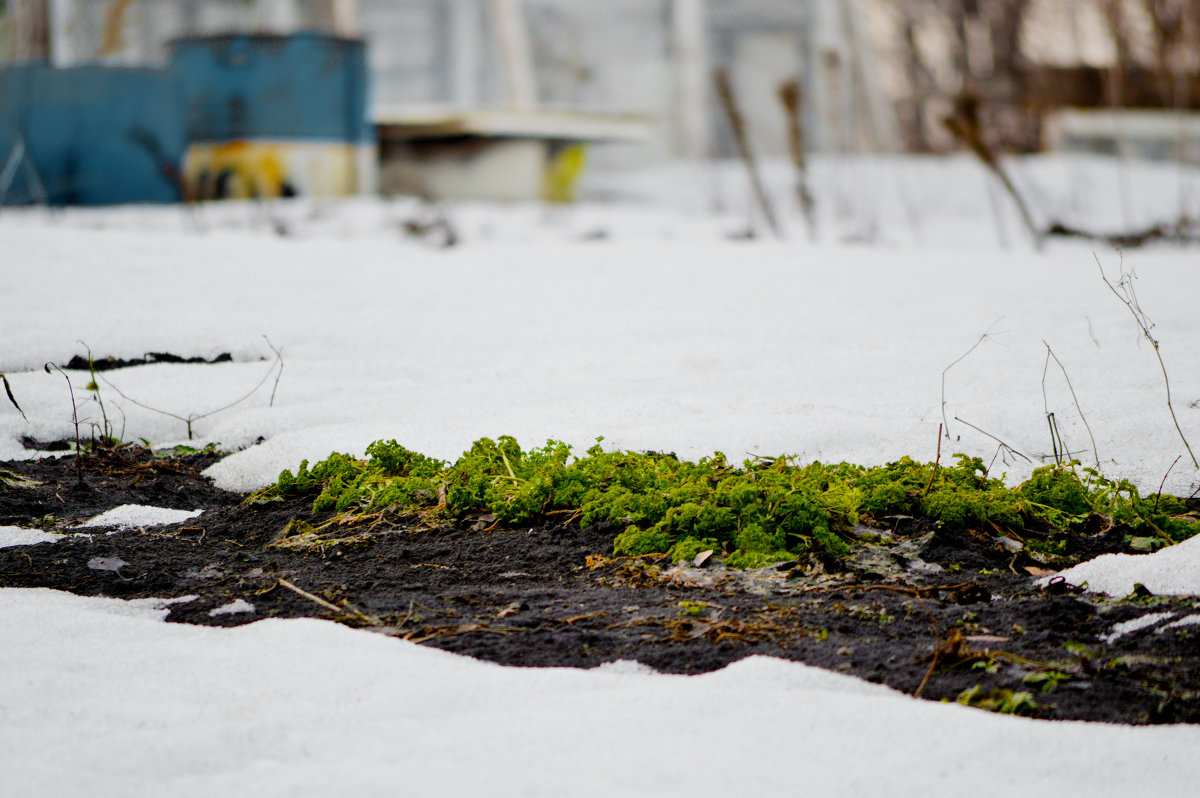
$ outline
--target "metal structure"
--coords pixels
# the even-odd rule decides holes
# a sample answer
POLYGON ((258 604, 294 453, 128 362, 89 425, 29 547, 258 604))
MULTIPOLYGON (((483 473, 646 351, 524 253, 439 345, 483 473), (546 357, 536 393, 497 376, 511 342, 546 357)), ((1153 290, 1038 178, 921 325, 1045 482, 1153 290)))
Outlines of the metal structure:
POLYGON ((184 125, 170 73, 161 70, 84 67, 62 70, 36 63, 0 68, 0 154, 23 148, 41 179, 35 179, 29 168, 15 171, 3 199, 9 204, 44 201, 54 204, 95 204, 174 201, 180 197, 178 186, 163 166, 179 162, 185 147, 184 125))
MULTIPOLYGON (((0 156, 23 147, 40 177, 50 204, 102 204, 304 194, 343 195, 374 187, 374 133, 366 114, 366 66, 363 42, 314 32, 292 35, 240 35, 184 38, 171 43, 171 58, 165 69, 83 66, 58 69, 41 62, 0 66, 0 156)), ((4 201, 13 204, 39 199, 38 187, 27 170, 11 174, 4 201)))
POLYGON ((371 185, 374 131, 367 120, 365 50, 362 41, 315 33, 287 35, 235 35, 192 37, 172 41, 170 70, 182 100, 188 145, 181 173, 188 198, 207 199, 234 197, 313 195, 331 196, 352 194, 371 185))

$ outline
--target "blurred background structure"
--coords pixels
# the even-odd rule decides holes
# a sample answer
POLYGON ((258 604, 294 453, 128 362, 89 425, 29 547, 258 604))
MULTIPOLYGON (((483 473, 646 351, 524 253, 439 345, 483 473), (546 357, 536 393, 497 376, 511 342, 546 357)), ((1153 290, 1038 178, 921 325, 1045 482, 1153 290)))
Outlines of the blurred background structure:
POLYGON ((36 171, 53 202, 92 202, 382 190, 440 197, 570 200, 588 144, 593 165, 626 166, 678 158, 734 157, 741 151, 736 128, 713 88, 713 70, 724 70, 749 149, 762 158, 792 153, 939 152, 959 146, 942 121, 963 97, 972 97, 991 149, 1030 152, 1052 146, 1190 159, 1187 112, 1200 106, 1200 3, 1193 0, 520 0, 0 0, 0 179, 0 203, 37 199, 36 171), (157 174, 158 187, 101 191, 60 185, 99 147, 130 147, 123 169, 157 174), (793 83, 792 106, 781 101, 780 86, 793 83), (83 117, 63 109, 84 104, 94 109, 83 117), (51 154, 45 137, 61 139, 51 154))

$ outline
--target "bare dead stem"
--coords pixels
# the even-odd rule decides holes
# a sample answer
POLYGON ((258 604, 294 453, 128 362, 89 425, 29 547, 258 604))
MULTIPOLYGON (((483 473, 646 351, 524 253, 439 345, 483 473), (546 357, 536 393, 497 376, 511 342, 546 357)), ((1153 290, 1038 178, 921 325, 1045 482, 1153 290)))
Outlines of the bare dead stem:
POLYGON ((713 77, 718 97, 726 117, 741 158, 747 169, 756 202, 773 235, 778 238, 781 232, 773 206, 763 184, 754 154, 751 148, 743 117, 738 108, 732 84, 726 70, 722 68, 715 71, 713 77))
POLYGON ((943 419, 942 428, 947 439, 951 438, 950 426, 946 417, 946 375, 952 368, 968 356, 986 340, 993 335, 992 330, 1004 317, 1002 316, 993 323, 966 352, 953 361, 943 370, 941 380, 941 402, 943 419))
POLYGON ((1162 480, 1157 494, 1155 499, 1154 512, 1157 512, 1160 499, 1167 479, 1171 471, 1182 457, 1182 455, 1178 455, 1167 470, 1162 480))
POLYGON ((942 438, 942 426, 940 423, 939 427, 936 457, 933 471, 922 495, 922 502, 928 495, 940 466, 940 454, 942 438))
POLYGON ((1149 332, 1153 325, 1139 304, 1133 284, 1133 273, 1126 274, 1122 267, 1120 279, 1115 286, 1107 277, 1098 257, 1093 253, 1102 279, 1107 287, 1130 312, 1143 335, 1152 345, 1163 375, 1168 410, 1178 434, 1195 468, 1200 469, 1200 464, 1197 460, 1180 426, 1173 407, 1168 373, 1161 354, 1159 341, 1149 332))
POLYGON ((1028 463, 1033 463, 1032 459, 1009 445, 999 438, 989 433, 975 425, 955 415, 955 420, 977 431, 1000 444, 1004 450, 1022 458, 1028 463))
POLYGON ((125 400, 143 409, 173 418, 185 423, 189 440, 193 439, 193 423, 232 408, 245 401, 258 391, 277 369, 278 375, 271 396, 271 402, 273 403, 276 388, 283 369, 282 348, 276 349, 268 340, 268 344, 277 357, 259 382, 245 394, 231 403, 203 413, 184 416, 150 406, 128 396, 106 378, 99 378, 125 400))
POLYGON ((1098 470, 1100 466, 1100 461, 1096 444, 1092 431, 1081 408, 1065 367, 1047 342, 1043 340, 1047 350, 1047 360, 1044 368, 1042 381, 1043 395, 1047 413, 1049 416, 1048 403, 1046 398, 1045 381, 1049 360, 1052 358, 1061 370, 1076 408, 1088 434, 1092 445, 1095 463, 1098 470))
POLYGON ((82 460, 81 441, 79 431, 79 422, 77 410, 77 406, 72 385, 68 375, 57 364, 49 363, 44 364, 44 369, 47 374, 52 374, 53 370, 57 370, 64 378, 67 382, 72 406, 73 421, 75 433, 76 452, 75 459, 78 483, 83 483, 82 472, 82 460))

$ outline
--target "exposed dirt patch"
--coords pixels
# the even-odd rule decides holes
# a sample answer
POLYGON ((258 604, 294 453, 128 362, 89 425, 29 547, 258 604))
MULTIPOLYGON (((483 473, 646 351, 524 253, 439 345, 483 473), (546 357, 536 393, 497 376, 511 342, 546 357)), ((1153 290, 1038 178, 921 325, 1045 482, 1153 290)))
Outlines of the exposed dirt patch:
MULTIPOLYGON (((241 497, 218 490, 199 474, 216 455, 160 459, 138 449, 87 454, 80 486, 72 457, 0 464, 7 473, 39 482, 20 487, 0 479, 0 525, 39 526, 61 532, 109 508, 132 503, 206 512, 181 524, 66 537, 54 543, 0 549, 0 587, 53 587, 80 594, 122 597, 197 597, 172 606, 169 621, 228 626, 271 617, 322 617, 509 665, 586 667, 629 658, 671 673, 704 673, 754 653, 782 657, 864 677, 925 698, 954 700, 965 693, 978 705, 1046 718, 1148 723, 1200 721, 1200 628, 1156 626, 1109 639, 1115 625, 1151 612, 1194 613, 1195 600, 1148 597, 1115 601, 1082 594, 1063 585, 1040 591, 1026 569, 1035 564, 981 532, 901 518, 881 520, 881 529, 867 529, 846 561, 816 556, 756 571, 673 565, 659 558, 612 558, 613 528, 554 525, 488 530, 476 524, 430 526, 415 516, 382 515, 346 528, 346 542, 307 552, 273 545, 293 517, 318 526, 332 517, 311 515, 308 500, 243 506, 241 497)), ((1109 533, 1086 538, 1088 554, 1122 550, 1122 535, 1109 533)))
POLYGON ((184 357, 170 353, 158 352, 149 352, 140 358, 124 359, 111 356, 92 358, 81 355, 75 355, 66 363, 61 366, 65 369, 88 371, 106 371, 144 365, 163 363, 178 364, 213 364, 234 362, 231 353, 221 353, 210 359, 197 356, 191 357, 184 357))

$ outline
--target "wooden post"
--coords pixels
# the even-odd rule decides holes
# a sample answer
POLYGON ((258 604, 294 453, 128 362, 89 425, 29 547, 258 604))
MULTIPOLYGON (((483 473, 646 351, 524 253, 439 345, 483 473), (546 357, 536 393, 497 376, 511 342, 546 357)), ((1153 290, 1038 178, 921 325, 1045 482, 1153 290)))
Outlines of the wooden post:
POLYGON ((778 93, 787 118, 789 151, 797 173, 796 189, 799 203, 806 222, 810 240, 817 241, 817 229, 814 198, 808 186, 807 155, 802 123, 803 94, 799 81, 794 79, 786 82, 779 86, 778 93))
POLYGON ((48 58, 50 54, 50 39, 49 10, 47 0, 13 0, 10 5, 14 39, 14 55, 16 60, 35 60, 48 58))
POLYGON ((743 118, 737 106, 729 76, 725 69, 719 67, 714 74, 714 80, 718 96, 725 111, 730 128, 741 158, 746 167, 756 203, 773 235, 777 238, 781 236, 781 231, 771 202, 759 174, 756 160, 750 145, 743 118))
POLYGON ((536 82, 532 58, 522 12, 521 0, 490 0, 490 7, 503 61, 508 103, 511 108, 518 110, 533 110, 537 105, 536 82))
POLYGON ((707 32, 705 0, 672 0, 672 34, 675 87, 675 118, 678 152, 685 158, 701 160, 709 155, 709 131, 706 36, 707 32))
POLYGON ((333 24, 335 34, 346 37, 356 37, 360 35, 358 0, 331 0, 333 24))

